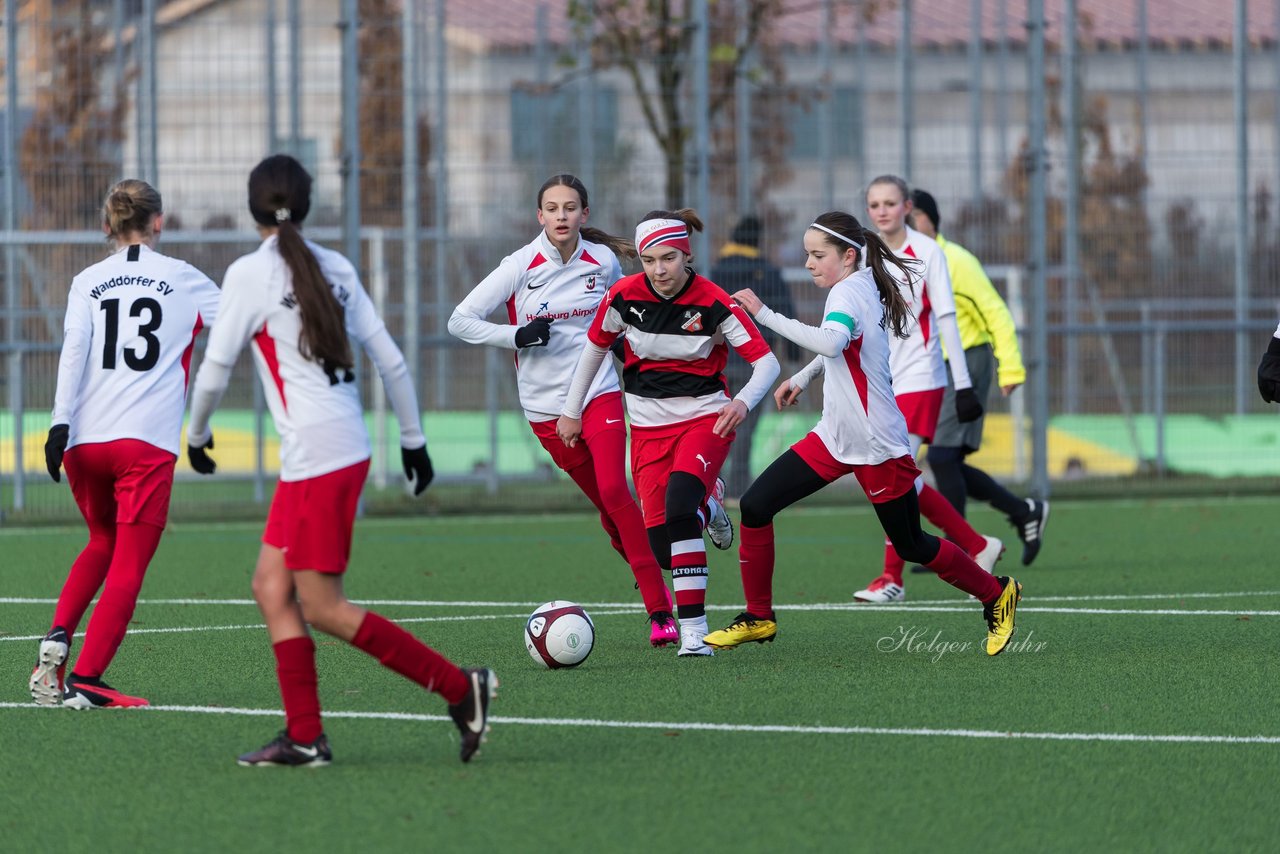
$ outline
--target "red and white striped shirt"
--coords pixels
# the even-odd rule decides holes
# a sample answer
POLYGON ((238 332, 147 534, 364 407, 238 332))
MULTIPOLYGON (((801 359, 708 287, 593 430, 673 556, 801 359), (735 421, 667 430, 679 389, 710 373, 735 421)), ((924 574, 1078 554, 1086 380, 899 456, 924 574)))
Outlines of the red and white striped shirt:
POLYGON ((659 295, 642 272, 622 278, 609 290, 586 335, 590 343, 608 349, 620 334, 625 339, 623 381, 631 424, 636 427, 666 426, 717 413, 730 401, 723 372, 730 347, 751 364, 773 354, 751 319, 718 285, 692 272, 684 287, 673 298, 659 295))

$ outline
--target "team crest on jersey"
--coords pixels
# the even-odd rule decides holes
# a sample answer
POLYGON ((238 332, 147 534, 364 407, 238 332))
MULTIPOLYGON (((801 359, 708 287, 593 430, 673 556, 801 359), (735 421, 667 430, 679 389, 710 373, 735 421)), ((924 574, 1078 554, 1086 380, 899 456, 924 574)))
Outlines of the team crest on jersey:
POLYGON ((592 273, 590 274, 586 274, 581 277, 584 281, 585 289, 587 291, 593 291, 598 283, 600 273, 592 273))
POLYGON ((684 317, 680 327, 687 332, 696 332, 701 331, 703 327, 701 311, 684 311, 684 317))

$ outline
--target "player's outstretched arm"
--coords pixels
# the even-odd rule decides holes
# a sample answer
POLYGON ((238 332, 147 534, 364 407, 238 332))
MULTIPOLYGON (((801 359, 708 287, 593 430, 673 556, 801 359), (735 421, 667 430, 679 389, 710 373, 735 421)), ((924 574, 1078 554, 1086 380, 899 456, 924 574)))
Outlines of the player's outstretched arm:
POLYGON ((1257 373, 1259 390, 1263 400, 1267 402, 1280 402, 1280 337, 1273 336, 1269 342, 1268 347, 1261 360, 1257 373))

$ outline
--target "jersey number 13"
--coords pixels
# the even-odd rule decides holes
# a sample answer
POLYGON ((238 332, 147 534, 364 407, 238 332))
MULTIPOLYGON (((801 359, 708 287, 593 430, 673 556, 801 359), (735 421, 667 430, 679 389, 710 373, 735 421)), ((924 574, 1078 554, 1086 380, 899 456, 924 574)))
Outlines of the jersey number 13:
MULTIPOLYGON (((137 336, 145 345, 145 349, 140 353, 132 347, 123 349, 124 363, 135 371, 147 371, 156 366, 160 356, 161 343, 155 332, 159 329, 162 319, 161 304, 153 298, 144 297, 134 301, 128 311, 129 317, 141 319, 146 315, 145 321, 139 324, 137 336)), ((99 309, 106 313, 102 366, 104 370, 114 370, 117 366, 117 353, 119 338, 120 312, 119 299, 109 299, 102 302, 99 309)))

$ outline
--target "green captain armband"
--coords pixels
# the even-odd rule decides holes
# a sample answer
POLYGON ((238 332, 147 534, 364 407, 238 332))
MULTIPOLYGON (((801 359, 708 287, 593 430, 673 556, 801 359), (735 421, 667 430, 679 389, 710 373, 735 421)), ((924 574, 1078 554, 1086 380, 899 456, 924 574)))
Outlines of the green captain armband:
POLYGON ((852 337, 857 335, 856 321, 849 315, 842 312, 831 312, 824 318, 824 322, 831 321, 847 327, 852 337))

